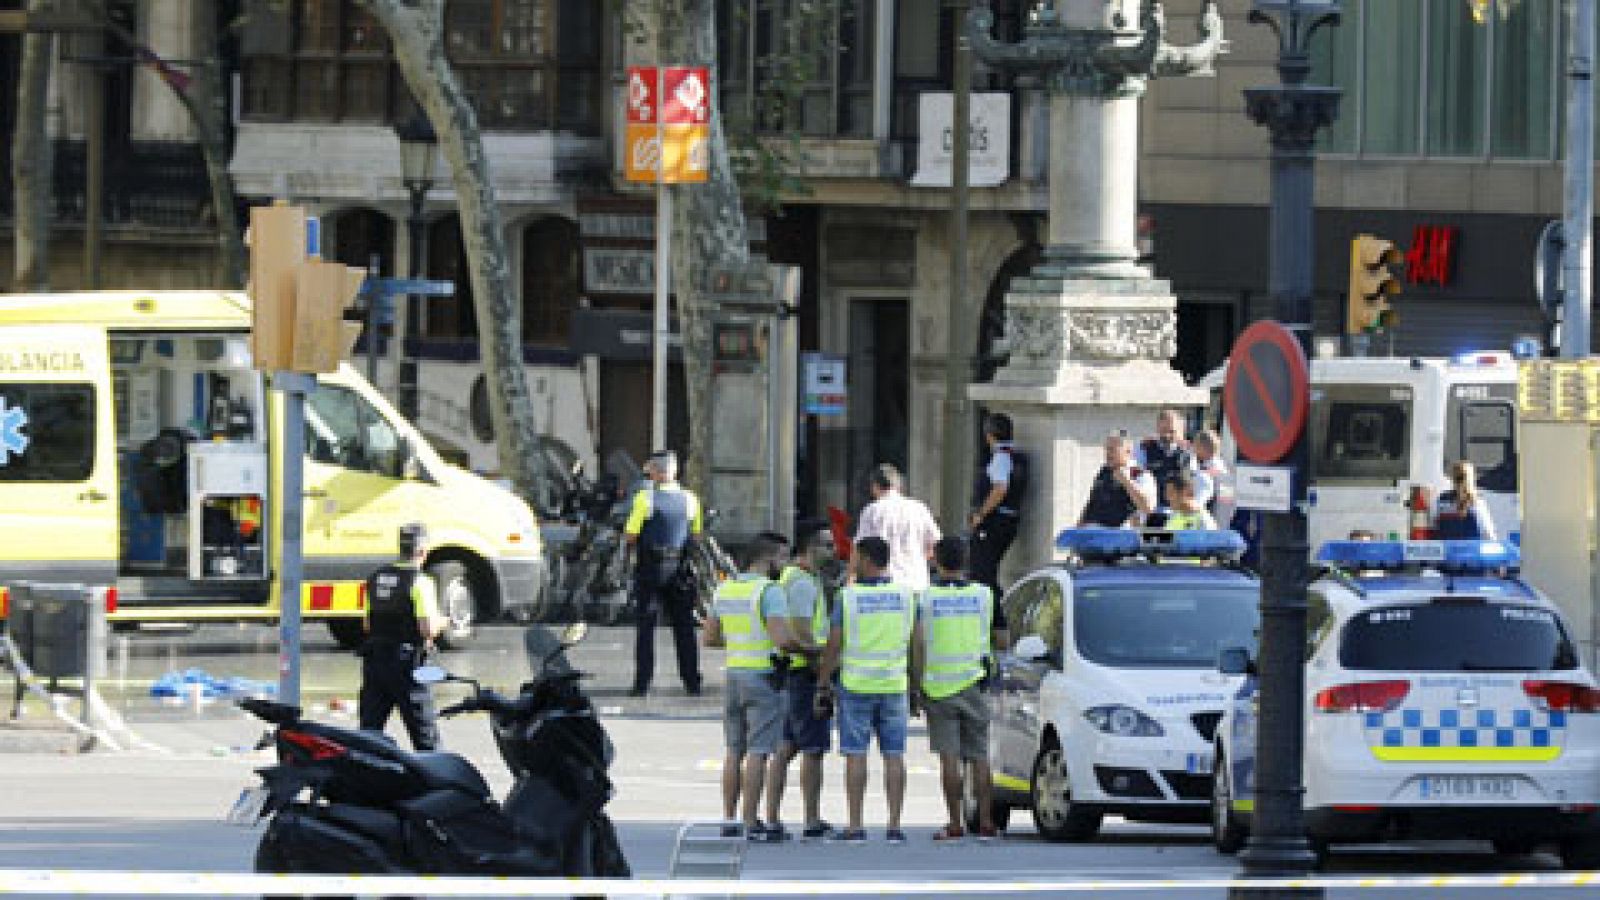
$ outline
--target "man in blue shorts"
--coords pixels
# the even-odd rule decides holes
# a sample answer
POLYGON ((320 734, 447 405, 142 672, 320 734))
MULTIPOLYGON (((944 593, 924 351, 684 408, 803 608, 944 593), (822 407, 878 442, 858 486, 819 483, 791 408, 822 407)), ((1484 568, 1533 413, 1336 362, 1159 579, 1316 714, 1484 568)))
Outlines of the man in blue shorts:
POLYGON ((863 807, 868 774, 866 756, 874 734, 885 763, 884 784, 888 805, 887 842, 902 845, 906 839, 900 824, 906 781, 904 758, 909 715, 908 686, 908 650, 916 613, 913 589, 890 583, 887 574, 891 548, 881 537, 864 537, 855 544, 856 582, 843 590, 832 615, 831 633, 819 672, 818 705, 825 705, 833 698, 832 675, 839 671, 838 714, 841 753, 846 757, 846 785, 849 827, 831 838, 841 843, 864 844, 863 807))
POLYGON ((822 714, 814 707, 817 684, 816 664, 827 641, 829 630, 828 603, 819 574, 836 559, 831 532, 825 527, 816 527, 801 533, 798 553, 777 579, 785 592, 788 608, 788 630, 800 652, 791 654, 787 685, 787 705, 783 740, 773 758, 768 777, 767 822, 778 824, 788 768, 795 756, 801 756, 800 781, 804 813, 803 839, 827 838, 833 829, 819 815, 824 756, 831 747, 831 715, 822 714))

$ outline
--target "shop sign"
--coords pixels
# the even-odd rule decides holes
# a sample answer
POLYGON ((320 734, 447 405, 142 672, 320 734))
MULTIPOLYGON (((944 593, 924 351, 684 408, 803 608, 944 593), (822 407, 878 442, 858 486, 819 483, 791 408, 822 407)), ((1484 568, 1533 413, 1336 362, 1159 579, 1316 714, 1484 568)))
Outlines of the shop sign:
POLYGON ((654 183, 696 183, 708 180, 710 149, 710 77, 708 67, 666 66, 636 66, 628 68, 623 160, 625 177, 628 181, 654 183))
POLYGON ((803 356, 803 399, 802 412, 807 415, 840 416, 846 413, 846 362, 844 356, 814 353, 808 353, 803 356))
MULTIPOLYGON (((1010 94, 997 92, 971 94, 970 115, 969 185, 973 187, 993 187, 1004 183, 1009 176, 1010 94)), ((953 169, 954 127, 953 95, 949 92, 923 92, 919 101, 919 141, 917 170, 911 181, 911 185, 926 187, 948 187, 952 185, 953 169)))
POLYGON ((1460 230, 1457 226, 1419 225, 1414 228, 1411 247, 1406 255, 1406 281, 1416 285, 1429 284, 1442 287, 1451 284, 1454 276, 1454 263, 1460 230))
POLYGON ((588 292, 604 294, 649 294, 654 290, 655 276, 654 251, 644 249, 586 246, 583 250, 585 288, 588 292))

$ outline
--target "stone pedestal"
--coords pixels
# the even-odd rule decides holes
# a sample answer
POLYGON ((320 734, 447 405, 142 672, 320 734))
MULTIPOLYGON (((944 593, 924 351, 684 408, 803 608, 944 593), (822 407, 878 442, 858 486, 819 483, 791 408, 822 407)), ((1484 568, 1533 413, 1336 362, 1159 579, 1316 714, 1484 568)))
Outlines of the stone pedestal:
POLYGON ((1006 299, 1006 340, 1011 358, 992 383, 971 386, 970 397, 992 411, 1008 413, 1015 423, 1017 444, 1032 459, 1031 488, 1018 538, 1008 554, 1002 576, 1003 584, 1053 559, 1056 534, 1076 524, 1103 458, 1103 440, 1114 431, 1125 430, 1136 440, 1153 433, 1158 412, 1164 408, 1204 405, 1205 391, 1187 386, 1168 362, 1175 349, 1175 301, 1166 282, 1153 279, 1059 279, 1032 277, 1017 279, 1006 299))

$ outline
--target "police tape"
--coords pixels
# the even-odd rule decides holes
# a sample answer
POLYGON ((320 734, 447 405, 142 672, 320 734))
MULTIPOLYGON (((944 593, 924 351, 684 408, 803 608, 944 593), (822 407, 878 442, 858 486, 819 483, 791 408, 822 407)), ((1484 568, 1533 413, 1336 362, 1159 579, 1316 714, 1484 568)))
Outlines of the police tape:
POLYGON ((1330 889, 1582 887, 1600 884, 1600 872, 1350 876, 1245 879, 1230 877, 1203 877, 1188 879, 1073 880, 1069 879, 999 881, 959 880, 896 881, 886 880, 837 880, 603 879, 428 876, 300 875, 138 871, 0 869, 0 893, 66 896, 192 896, 227 897, 293 894, 318 895, 424 895, 430 897, 569 897, 575 894, 611 897, 650 897, 695 895, 752 896, 867 895, 871 896, 1032 894, 1188 890, 1317 888, 1330 889))

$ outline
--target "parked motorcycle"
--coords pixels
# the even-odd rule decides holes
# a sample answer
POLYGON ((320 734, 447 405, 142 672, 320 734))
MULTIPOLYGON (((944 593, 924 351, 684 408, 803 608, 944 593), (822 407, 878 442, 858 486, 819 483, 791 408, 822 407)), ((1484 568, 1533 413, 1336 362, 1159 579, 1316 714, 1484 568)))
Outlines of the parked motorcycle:
MULTIPOLYGON (((255 871, 273 873, 498 875, 532 877, 629 877, 630 869, 604 807, 614 793, 607 772, 614 756, 611 742, 578 681, 583 676, 565 665, 563 651, 582 639, 587 627, 579 622, 567 628, 534 668, 536 675, 512 698, 433 665, 419 668, 414 675, 422 683, 456 682, 472 686, 472 696, 441 711, 441 716, 486 711, 500 755, 516 780, 502 802, 496 803, 482 774, 466 758, 450 753, 407 753, 382 734, 346 729, 302 719, 300 708, 260 699, 243 700, 239 705, 273 726, 279 764, 258 770, 263 784, 243 792, 228 820, 249 826, 271 817, 256 851, 255 871)), ((535 658, 535 635, 529 632, 530 661, 535 658)))

